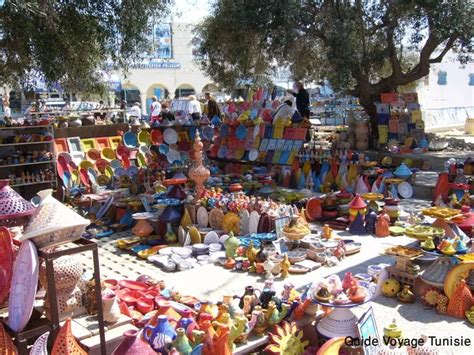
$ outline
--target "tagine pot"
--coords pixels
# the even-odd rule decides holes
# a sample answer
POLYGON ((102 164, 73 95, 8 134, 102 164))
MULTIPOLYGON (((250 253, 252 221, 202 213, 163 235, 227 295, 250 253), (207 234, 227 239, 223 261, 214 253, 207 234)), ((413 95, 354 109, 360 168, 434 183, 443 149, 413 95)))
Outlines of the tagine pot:
POLYGON ((124 339, 120 345, 113 351, 112 355, 134 355, 138 354, 143 355, 155 355, 156 353, 150 346, 150 345, 141 339, 139 335, 139 331, 135 329, 131 329, 124 332, 123 335, 124 339))

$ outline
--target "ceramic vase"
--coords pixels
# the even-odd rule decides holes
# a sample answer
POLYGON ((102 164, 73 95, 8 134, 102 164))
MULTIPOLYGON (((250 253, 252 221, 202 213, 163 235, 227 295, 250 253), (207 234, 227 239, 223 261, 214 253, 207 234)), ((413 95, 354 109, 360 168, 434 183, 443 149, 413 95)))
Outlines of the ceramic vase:
POLYGON ((148 236, 152 234, 154 230, 153 226, 149 223, 147 219, 139 219, 137 223, 132 229, 133 233, 140 237, 144 237, 148 236))
POLYGON ((104 295, 103 294, 102 299, 103 317, 105 321, 109 323, 113 323, 117 322, 120 317, 120 310, 117 298, 114 293, 108 293, 104 295))
POLYGON ((87 355, 87 352, 81 348, 79 344, 73 335, 71 329, 71 320, 72 319, 68 318, 65 323, 60 329, 54 343, 52 350, 51 355, 87 355))
POLYGON ((375 231, 375 235, 378 237, 388 237, 390 234, 389 227, 389 223, 386 218, 384 214, 377 216, 377 219, 375 231))
POLYGON ((199 132, 196 132, 196 134, 193 146, 195 160, 194 161, 194 166, 190 169, 188 174, 189 178, 195 182, 196 186, 196 191, 195 199, 196 201, 203 196, 205 190, 204 183, 210 176, 210 171, 203 165, 202 152, 204 146, 200 138, 199 132))
POLYGON ((175 340, 174 340, 173 344, 177 351, 182 355, 189 355, 192 351, 192 347, 187 336, 186 336, 184 328, 177 328, 176 331, 177 335, 175 340))
POLYGON ((153 350, 158 352, 162 352, 165 348, 175 340, 176 336, 176 332, 170 324, 166 315, 161 315, 157 317, 157 322, 156 326, 149 325, 145 326, 143 335, 145 340, 149 343, 153 350))
POLYGON ((139 335, 139 331, 135 329, 131 329, 123 332, 124 339, 117 348, 113 351, 112 355, 134 355, 138 354, 143 355, 155 355, 156 353, 150 346, 147 342, 143 341, 139 335))

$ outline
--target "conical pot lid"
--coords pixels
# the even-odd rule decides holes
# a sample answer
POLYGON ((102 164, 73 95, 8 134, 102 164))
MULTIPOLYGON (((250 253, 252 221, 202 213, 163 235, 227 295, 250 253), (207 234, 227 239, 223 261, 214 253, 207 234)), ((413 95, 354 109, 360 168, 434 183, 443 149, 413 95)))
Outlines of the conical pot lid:
POLYGON ((399 167, 394 171, 394 175, 397 176, 411 176, 412 174, 411 170, 404 164, 406 163, 401 163, 399 167))
POLYGON ((349 208, 358 209, 363 209, 367 207, 367 205, 364 201, 359 194, 356 194, 354 198, 349 204, 349 208))
POLYGON ((170 222, 178 220, 181 218, 181 213, 177 211, 175 207, 171 206, 167 206, 160 216, 159 219, 162 221, 166 222, 170 222))
POLYGON ((84 228, 90 224, 89 220, 84 218, 71 209, 64 205, 59 201, 52 197, 52 189, 37 192, 41 199, 41 201, 30 221, 26 227, 24 233, 20 239, 23 240, 54 233, 66 229, 83 226, 84 228))
POLYGON ((422 280, 429 284, 443 285, 446 277, 450 270, 455 266, 451 258, 447 257, 440 257, 435 261, 428 267, 426 269, 421 276, 422 280))
POLYGON ((35 212, 35 208, 30 202, 26 200, 9 186, 9 179, 0 180, 0 225, 2 225, 1 221, 9 219, 9 220, 26 216, 30 216, 35 212))

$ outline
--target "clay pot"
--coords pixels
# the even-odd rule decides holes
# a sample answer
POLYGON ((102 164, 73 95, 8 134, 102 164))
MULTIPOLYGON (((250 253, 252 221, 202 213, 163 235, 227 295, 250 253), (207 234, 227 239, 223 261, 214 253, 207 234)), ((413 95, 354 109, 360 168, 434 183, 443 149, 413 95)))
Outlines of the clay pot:
POLYGON ((106 294, 102 296, 103 317, 105 321, 109 323, 113 323, 117 322, 120 317, 121 313, 120 314, 120 309, 117 298, 114 294, 106 294))
POLYGON ((117 292, 117 296, 121 301, 125 302, 128 307, 133 306, 135 306, 138 299, 142 297, 143 297, 143 293, 138 291, 121 290, 117 292))
POLYGON ((112 355, 133 355, 137 354, 146 355, 154 355, 156 354, 152 349, 149 344, 142 340, 139 336, 139 331, 135 329, 131 329, 123 332, 124 339, 120 345, 113 351, 112 355))
POLYGON ((154 308, 154 298, 143 297, 139 299, 138 299, 136 303, 136 309, 142 313, 143 314, 145 314, 153 310, 154 308))

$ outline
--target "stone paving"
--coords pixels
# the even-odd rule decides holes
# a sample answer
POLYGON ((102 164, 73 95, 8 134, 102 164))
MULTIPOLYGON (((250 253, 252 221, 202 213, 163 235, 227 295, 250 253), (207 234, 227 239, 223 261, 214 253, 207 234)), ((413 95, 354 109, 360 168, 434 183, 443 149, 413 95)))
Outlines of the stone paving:
MULTIPOLYGON (((262 286, 264 281, 263 277, 242 272, 231 272, 217 265, 207 265, 184 272, 167 273, 148 261, 142 260, 128 252, 117 249, 114 244, 118 239, 130 236, 131 232, 122 232, 109 237, 98 240, 102 279, 109 278, 121 279, 126 278, 134 279, 140 275, 149 275, 160 280, 165 280, 166 284, 185 294, 193 295, 199 298, 217 301, 225 294, 241 295, 245 286, 252 285, 258 288, 262 286)), ((352 310, 359 317, 371 306, 374 311, 377 322, 379 333, 382 334, 384 328, 395 318, 406 336, 411 338, 419 337, 423 334, 430 336, 445 337, 474 337, 474 326, 466 321, 438 314, 432 309, 426 310, 418 299, 415 304, 402 304, 395 299, 390 299, 380 295, 370 302, 352 310)), ((370 236, 354 236, 346 232, 338 232, 340 236, 362 243, 361 252, 345 258, 339 265, 332 267, 323 267, 303 275, 291 275, 288 279, 282 280, 276 277, 275 282, 277 293, 281 291, 284 283, 291 282, 298 287, 307 285, 318 278, 337 273, 341 278, 347 270, 353 273, 367 272, 367 266, 380 263, 394 263, 394 258, 381 254, 384 248, 394 245, 413 243, 413 239, 405 237, 397 237, 377 238, 370 236)), ((402 207, 408 211, 412 208, 416 210, 429 204, 426 200, 401 200, 402 207)), ((440 353, 461 355, 474 354, 474 346, 469 347, 451 348, 443 349, 440 353)), ((92 270, 92 258, 88 255, 83 255, 82 259, 87 268, 92 270)))

